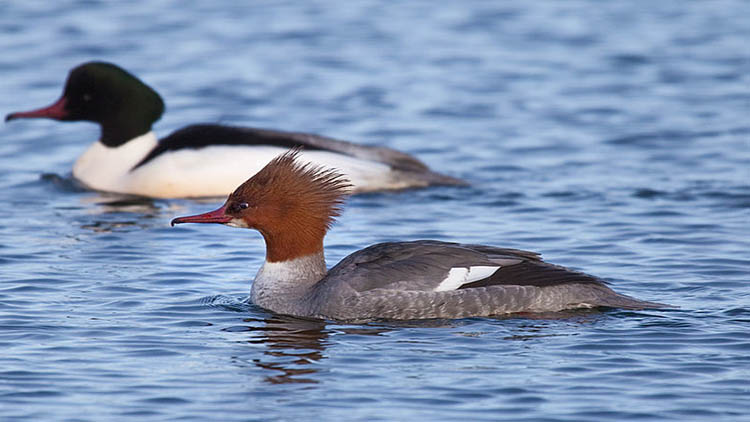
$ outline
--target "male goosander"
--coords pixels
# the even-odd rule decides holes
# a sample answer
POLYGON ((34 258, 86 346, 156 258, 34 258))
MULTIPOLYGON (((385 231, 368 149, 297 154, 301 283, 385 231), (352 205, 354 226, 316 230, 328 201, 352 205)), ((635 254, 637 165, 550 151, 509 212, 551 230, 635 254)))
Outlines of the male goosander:
POLYGON ((455 318, 523 312, 559 311, 572 308, 611 307, 631 309, 658 308, 666 305, 642 301, 614 292, 599 278, 544 262, 537 253, 482 245, 450 243, 432 240, 380 243, 353 253, 327 272, 324 256, 323 239, 335 217, 340 215, 341 206, 350 186, 342 174, 336 171, 298 162, 299 150, 293 150, 276 158, 234 191, 219 209, 204 214, 175 218, 171 223, 217 223, 235 227, 252 228, 260 232, 266 242, 266 258, 252 285, 250 299, 258 306, 280 314, 338 320, 455 318))
POLYGON ((160 198, 226 196, 250 174, 257 172, 275 156, 289 148, 304 146, 304 158, 316 164, 339 169, 350 178, 355 193, 437 185, 466 185, 463 181, 433 172, 416 158, 389 148, 361 145, 310 134, 208 124, 191 125, 176 131, 159 141, 152 131, 152 125, 161 117, 165 104, 154 90, 123 69, 111 63, 88 62, 70 71, 61 99, 49 106, 37 110, 7 114, 6 121, 22 118, 49 118, 62 121, 91 121, 101 125, 101 137, 75 162, 73 176, 88 187, 96 190, 132 194, 160 198))

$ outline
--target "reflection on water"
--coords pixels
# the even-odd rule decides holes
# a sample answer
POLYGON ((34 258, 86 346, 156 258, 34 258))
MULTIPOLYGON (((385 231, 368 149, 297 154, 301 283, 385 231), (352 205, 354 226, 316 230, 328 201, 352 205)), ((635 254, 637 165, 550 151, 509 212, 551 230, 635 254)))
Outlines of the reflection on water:
POLYGON ((91 195, 83 196, 79 199, 89 214, 97 217, 82 223, 81 228, 99 233, 108 233, 116 231, 126 231, 136 229, 145 229, 153 226, 152 220, 160 216, 166 203, 159 203, 155 200, 148 198, 110 193, 95 193, 91 195))
POLYGON ((117 231, 132 231, 136 229, 148 229, 162 224, 155 224, 153 219, 163 219, 166 225, 172 216, 185 211, 185 207, 178 203, 173 203, 168 201, 118 193, 86 191, 86 195, 79 195, 77 204, 73 205, 60 206, 56 209, 66 209, 75 208, 84 210, 85 214, 91 216, 79 227, 99 233, 109 233, 117 231))
MULTIPOLYGON (((312 364, 323 359, 329 333, 325 329, 325 323, 321 321, 304 320, 281 316, 265 319, 265 325, 260 328, 261 335, 248 341, 248 343, 267 345, 263 355, 270 357, 267 361, 261 358, 253 360, 258 367, 277 373, 264 378, 266 382, 275 384, 294 383, 318 383, 316 379, 306 376, 315 374, 318 370, 312 364)), ((253 319, 247 319, 248 323, 253 319)))
POLYGON ((87 214, 111 217, 121 215, 131 215, 132 219, 114 221, 106 220, 96 220, 81 227, 98 232, 108 232, 114 229, 132 226, 143 228, 151 226, 147 220, 157 217, 168 219, 177 214, 186 212, 188 204, 214 204, 223 202, 224 198, 196 198, 182 201, 178 200, 163 200, 134 195, 109 192, 92 191, 84 186, 70 175, 64 176, 53 173, 46 173, 40 176, 41 181, 55 188, 55 192, 72 192, 82 194, 77 196, 77 203, 56 204, 55 209, 60 210, 83 209, 87 214), (146 224, 141 224, 142 220, 146 224))
POLYGON ((256 366, 272 373, 264 378, 266 382, 274 384, 297 383, 320 383, 312 376, 321 370, 314 364, 326 358, 326 348, 330 344, 329 337, 331 333, 344 334, 370 335, 376 336, 391 330, 383 327, 348 327, 332 329, 326 329, 326 321, 296 318, 282 315, 275 315, 266 319, 246 318, 242 320, 245 324, 228 327, 221 330, 232 332, 246 332, 250 338, 243 341, 250 344, 265 346, 262 356, 251 359, 252 363, 256 366))
MULTIPOLYGON (((244 318, 241 325, 233 325, 222 329, 222 331, 236 333, 246 333, 249 338, 240 341, 250 344, 264 346, 261 356, 251 349, 247 352, 255 357, 248 359, 236 356, 236 360, 244 365, 250 362, 257 367, 269 371, 270 375, 264 377, 264 381, 272 384, 303 383, 316 384, 320 382, 315 375, 322 369, 317 363, 327 358, 326 349, 331 345, 337 343, 330 338, 339 335, 353 335, 380 336, 391 332, 409 329, 441 328, 461 337, 483 337, 490 332, 474 330, 476 323, 487 329, 486 319, 441 320, 443 319, 410 321, 385 321, 373 322, 363 325, 344 326, 320 320, 304 319, 281 315, 274 315, 267 318, 244 318)), ((496 317, 497 320, 507 320, 515 322, 512 334, 500 339, 511 341, 526 341, 549 337, 571 336, 575 333, 559 333, 559 322, 563 322, 578 325, 588 325, 607 317, 606 313, 593 310, 572 310, 555 313, 524 314, 496 317)), ((247 308, 224 304, 225 308, 240 311, 247 308)), ((398 340, 402 344, 420 344, 420 341, 398 340)), ((222 296, 218 296, 211 301, 216 302, 228 299, 222 296)))
POLYGON ((120 229, 128 229, 140 227, 143 227, 143 225, 139 226, 138 222, 134 221, 120 221, 116 222, 100 221, 96 221, 96 222, 84 224, 80 226, 83 229, 90 230, 99 233, 110 233, 116 231, 120 229))
POLYGON ((88 189, 72 177, 66 177, 53 173, 45 173, 40 176, 40 178, 42 181, 51 185, 57 189, 64 192, 84 192, 88 191, 88 189))

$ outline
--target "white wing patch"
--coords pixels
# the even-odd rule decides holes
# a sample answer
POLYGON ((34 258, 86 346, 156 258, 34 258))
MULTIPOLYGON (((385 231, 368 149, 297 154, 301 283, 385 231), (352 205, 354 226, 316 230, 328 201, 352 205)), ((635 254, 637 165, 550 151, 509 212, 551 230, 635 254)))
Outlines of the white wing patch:
POLYGON ((448 291, 455 290, 465 284, 480 280, 488 277, 498 270, 502 266, 474 266, 470 267, 455 267, 448 271, 448 275, 433 291, 448 291))

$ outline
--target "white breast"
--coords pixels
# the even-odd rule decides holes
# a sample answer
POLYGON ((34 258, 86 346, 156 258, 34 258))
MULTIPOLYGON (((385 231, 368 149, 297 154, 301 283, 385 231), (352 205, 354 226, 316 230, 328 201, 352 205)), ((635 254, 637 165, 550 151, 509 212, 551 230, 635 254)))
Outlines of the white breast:
POLYGON ((108 147, 100 142, 95 142, 78 158, 73 168, 73 176, 91 189, 124 193, 139 193, 128 191, 129 171, 139 162, 156 146, 158 141, 153 132, 148 132, 118 147, 108 147))

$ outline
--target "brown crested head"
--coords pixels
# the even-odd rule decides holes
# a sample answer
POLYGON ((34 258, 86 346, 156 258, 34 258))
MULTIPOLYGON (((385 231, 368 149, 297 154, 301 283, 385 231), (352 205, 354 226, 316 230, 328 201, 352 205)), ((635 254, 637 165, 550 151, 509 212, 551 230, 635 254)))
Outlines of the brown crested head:
POLYGON ((341 207, 351 188, 349 181, 336 170, 299 162, 300 148, 295 148, 277 157, 235 190, 220 209, 199 216, 183 217, 173 220, 173 224, 189 222, 209 222, 256 229, 264 236, 267 248, 267 262, 283 261, 314 253, 322 252, 324 236, 341 211, 341 207))
MULTIPOLYGON (((341 213, 341 207, 351 187, 349 181, 335 169, 327 169, 307 163, 300 163, 298 160, 301 150, 296 148, 276 157, 261 170, 237 188, 229 197, 226 203, 227 214, 245 221, 248 227, 271 231, 282 230, 287 231, 293 226, 303 226, 309 229, 317 229, 326 232, 341 213)), ((293 228, 306 230, 301 227, 293 228)))

